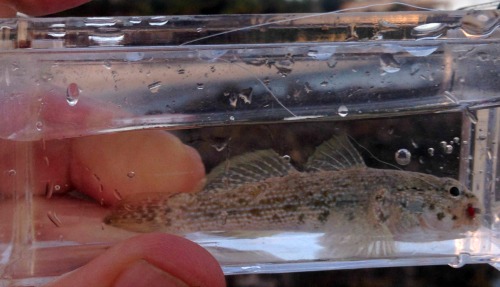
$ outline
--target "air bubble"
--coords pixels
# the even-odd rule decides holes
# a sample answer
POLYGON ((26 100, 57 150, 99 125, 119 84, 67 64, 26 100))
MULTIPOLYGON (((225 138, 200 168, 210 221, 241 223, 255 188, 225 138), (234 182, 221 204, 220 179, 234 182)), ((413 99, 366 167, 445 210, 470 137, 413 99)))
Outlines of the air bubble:
POLYGON ((380 61, 381 69, 386 72, 389 73, 394 73, 399 72, 401 68, 400 63, 396 60, 392 54, 389 54, 385 53, 380 56, 380 61))
POLYGON ((235 119, 235 117, 234 116, 230 116, 229 119, 229 120, 234 121, 235 119))
POLYGON ((81 91, 77 84, 75 83, 70 83, 67 88, 66 95, 66 99, 67 103, 71 106, 75 106, 78 102, 80 93, 81 91))
POLYGON ((341 117, 345 117, 347 116, 349 111, 348 110, 348 109, 345 105, 341 105, 338 109, 338 113, 341 117))
POLYGON ((428 148, 427 153, 428 151, 429 156, 432 156, 430 157, 434 156, 435 151, 434 148, 428 148))
POLYGON ((9 176, 15 176, 17 172, 16 171, 15 169, 12 169, 7 172, 9 176))
POLYGON ((323 81, 319 84, 323 87, 325 87, 329 84, 328 81, 323 81))
POLYGON ((453 146, 448 144, 443 148, 443 152, 446 154, 451 154, 453 151, 453 146))
POLYGON ((290 162, 291 160, 291 156, 289 155, 283 155, 282 157, 285 161, 290 162))
POLYGON ((130 178, 134 178, 136 174, 135 173, 134 171, 130 171, 127 173, 127 177, 130 178))
POLYGON ((411 161, 411 152, 406 149, 399 149, 395 154, 395 158, 396 162, 400 165, 408 165, 411 161))
POLYGON ((157 93, 161 87, 162 85, 161 81, 158 81, 154 82, 148 85, 148 89, 149 89, 151 93, 157 93))
POLYGON ((203 90, 204 88, 204 84, 202 83, 197 83, 197 90, 203 90))

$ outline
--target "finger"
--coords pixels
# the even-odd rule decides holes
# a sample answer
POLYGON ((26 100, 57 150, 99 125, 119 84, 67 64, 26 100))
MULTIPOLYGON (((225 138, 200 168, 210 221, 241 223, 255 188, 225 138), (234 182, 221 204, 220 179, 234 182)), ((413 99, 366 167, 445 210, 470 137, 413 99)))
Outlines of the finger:
POLYGON ((138 236, 119 243, 88 264, 60 278, 47 286, 53 287, 66 286, 104 286, 115 286, 133 278, 139 281, 136 277, 161 271, 156 280, 168 280, 172 282, 182 283, 188 286, 225 286, 224 276, 217 262, 206 250, 192 242, 176 236, 156 233, 138 236), (155 268, 145 272, 149 268, 155 268))
POLYGON ((2 0, 0 3, 0 17, 15 17, 17 12, 21 12, 27 14, 31 16, 37 16, 49 14, 58 12, 78 6, 85 3, 89 2, 91 0, 66 0, 62 1, 58 0, 2 0))
POLYGON ((169 194, 199 190, 203 184, 204 176, 204 168, 199 155, 195 150, 185 145, 175 136, 167 132, 154 130, 155 131, 135 131, 78 138, 72 140, 71 180, 77 189, 83 191, 94 198, 99 202, 106 205, 113 205, 122 199, 141 193, 159 192, 169 194))

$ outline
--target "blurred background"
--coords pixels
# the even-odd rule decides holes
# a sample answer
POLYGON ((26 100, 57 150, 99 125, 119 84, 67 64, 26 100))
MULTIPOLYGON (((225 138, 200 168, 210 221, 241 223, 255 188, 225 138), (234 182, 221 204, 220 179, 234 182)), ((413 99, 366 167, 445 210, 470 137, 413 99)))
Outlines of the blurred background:
MULTIPOLYGON (((254 287, 337 286, 399 286, 403 287, 422 286, 500 286, 500 273, 494 268, 488 265, 471 265, 456 269, 446 266, 434 266, 345 270, 282 274, 247 275, 231 276, 227 277, 228 286, 254 287)), ((143 0, 139 1, 121 0, 95 0, 80 7, 49 16, 59 16, 63 17, 78 16, 122 16, 198 14, 221 14, 284 13, 321 12, 365 6, 377 3, 386 3, 388 5, 364 8, 363 11, 391 11, 416 10, 416 8, 394 4, 387 0, 363 0, 359 1, 339 0, 213 0, 209 1, 195 0, 143 0)), ((499 1, 461 0, 452 1, 440 0, 416 0, 407 2, 417 6, 434 9, 446 9, 453 10, 471 6, 476 9, 498 9, 499 1)))

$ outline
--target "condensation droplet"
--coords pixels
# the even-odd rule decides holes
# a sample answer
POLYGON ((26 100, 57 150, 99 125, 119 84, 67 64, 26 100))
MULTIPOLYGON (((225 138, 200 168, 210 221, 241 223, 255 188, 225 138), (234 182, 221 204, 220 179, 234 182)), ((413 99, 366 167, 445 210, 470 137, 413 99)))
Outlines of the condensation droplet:
POLYGON ((37 131, 41 131, 43 128, 43 123, 41 121, 37 121, 35 124, 35 127, 37 131))
POLYGON ((157 93, 161 87, 162 85, 161 81, 158 81, 154 82, 148 85, 148 89, 149 89, 151 93, 157 93))
POLYGON ((430 157, 434 156, 434 152, 435 152, 434 148, 428 148, 427 153, 428 151, 429 156, 432 156, 430 157))
POLYGON ((347 116, 349 111, 348 110, 348 109, 345 105, 341 105, 338 109, 338 113, 341 117, 345 117, 347 116))
POLYGON ((197 90, 203 90, 204 88, 204 84, 202 83, 197 83, 197 90))
POLYGON ((475 113, 468 108, 466 108, 465 111, 464 110, 466 116, 468 117, 472 124, 476 124, 478 123, 478 119, 475 113))
POLYGON ((399 71, 400 71, 401 67, 400 63, 396 60, 392 54, 385 53, 380 56, 380 61, 381 69, 386 72, 389 73, 395 73, 399 71))
POLYGON ((81 91, 77 84, 75 83, 70 83, 67 88, 66 95, 66 99, 67 103, 71 106, 75 106, 78 102, 81 91))
POLYGON ((252 100, 253 90, 250 86, 249 88, 244 89, 239 92, 238 97, 246 104, 251 104, 252 100))
POLYGON ((130 178, 134 178, 136 174, 135 173, 134 171, 130 171, 127 173, 127 177, 130 178))
POLYGON ((400 165, 408 165, 411 161, 411 152, 406 149, 399 149, 395 154, 395 158, 396 162, 400 165))

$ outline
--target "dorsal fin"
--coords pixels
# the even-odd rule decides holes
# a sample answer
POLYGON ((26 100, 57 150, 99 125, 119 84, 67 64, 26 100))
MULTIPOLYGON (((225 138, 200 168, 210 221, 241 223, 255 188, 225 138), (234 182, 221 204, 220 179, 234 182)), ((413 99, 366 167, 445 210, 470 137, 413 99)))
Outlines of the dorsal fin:
POLYGON ((366 166, 361 156, 351 142, 346 134, 334 135, 331 139, 326 141, 316 148, 315 152, 313 154, 308 160, 305 167, 306 171, 336 171, 354 168, 365 168, 366 166))
POLYGON ((290 172, 295 170, 288 160, 282 157, 273 150, 261 150, 249 153, 233 157, 215 167, 207 176, 207 183, 205 190, 234 188, 242 184, 262 181, 272 177, 281 177, 289 174, 290 172))

